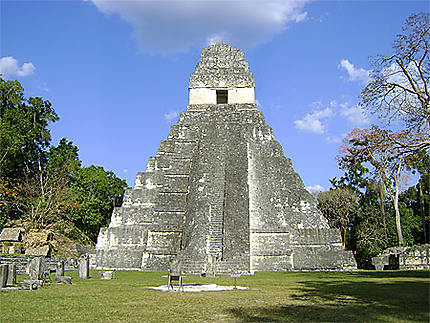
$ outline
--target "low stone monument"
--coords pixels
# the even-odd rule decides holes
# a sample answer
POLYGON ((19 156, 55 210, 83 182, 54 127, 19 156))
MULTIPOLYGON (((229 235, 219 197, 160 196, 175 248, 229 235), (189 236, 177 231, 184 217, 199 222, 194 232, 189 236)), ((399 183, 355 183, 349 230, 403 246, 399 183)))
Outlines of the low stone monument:
POLYGON ((2 288, 6 287, 7 283, 8 269, 9 265, 5 264, 1 264, 0 267, 0 288, 2 288))
POLYGON ((98 273, 99 279, 104 280, 112 280, 113 278, 113 271, 101 271, 98 273))
POLYGON ((84 254, 79 257, 78 264, 78 273, 79 279, 88 279, 89 277, 89 258, 88 254, 84 254))
POLYGON ((64 260, 60 260, 57 264, 56 273, 57 276, 64 276, 65 270, 65 265, 64 260))
POLYGON ((65 269, 65 265, 64 260, 59 260, 61 261, 58 261, 56 269, 56 275, 54 279, 54 283, 65 284, 71 284, 71 277, 65 276, 64 277, 65 269))
POLYGON ((71 279, 71 277, 66 276, 62 276, 56 275, 54 279, 54 283, 61 284, 72 284, 71 279))
POLYGON ((9 264, 8 266, 7 281, 6 285, 9 286, 15 286, 16 284, 16 264, 9 264))
POLYGON ((42 257, 37 257, 33 258, 27 266, 27 273, 29 277, 30 280, 41 280, 43 277, 43 275, 47 268, 46 265, 45 257, 41 256, 42 257))
POLYGON ((18 289, 29 290, 35 290, 42 286, 43 282, 40 280, 25 280, 22 282, 18 283, 18 289))

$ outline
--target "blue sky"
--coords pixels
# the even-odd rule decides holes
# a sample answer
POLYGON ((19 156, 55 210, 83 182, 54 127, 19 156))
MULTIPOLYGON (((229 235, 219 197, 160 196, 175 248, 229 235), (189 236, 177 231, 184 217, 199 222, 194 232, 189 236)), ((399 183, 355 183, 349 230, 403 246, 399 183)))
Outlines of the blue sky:
POLYGON ((273 128, 276 139, 282 144, 286 156, 292 159, 295 169, 301 176, 306 186, 329 189, 329 178, 340 175, 335 158, 344 135, 353 129, 377 122, 360 108, 358 96, 366 83, 370 56, 380 53, 390 55, 392 43, 407 17, 416 12, 429 11, 428 1, 234 1, 184 1, 123 1, 103 0, 81 1, 33 1, 1 0, 0 5, 0 72, 8 79, 17 79, 24 85, 26 96, 40 96, 51 101, 61 119, 51 126, 54 145, 64 136, 78 146, 83 165, 99 165, 125 179, 131 187, 137 172, 145 170, 149 156, 155 155, 160 141, 166 138, 171 125, 177 122, 177 115, 187 107, 189 77, 199 60, 201 49, 214 41, 224 40, 243 50, 256 80, 256 98, 268 124, 273 128))

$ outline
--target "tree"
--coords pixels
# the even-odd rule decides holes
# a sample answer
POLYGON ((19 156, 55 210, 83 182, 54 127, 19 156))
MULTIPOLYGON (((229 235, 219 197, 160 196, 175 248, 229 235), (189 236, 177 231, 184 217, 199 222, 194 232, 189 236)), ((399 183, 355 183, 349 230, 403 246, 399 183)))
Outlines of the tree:
POLYGON ((50 143, 50 133, 48 125, 59 119, 49 101, 45 101, 40 98, 24 98, 23 89, 19 81, 5 81, 0 77, 0 198, 0 229, 10 220, 19 218, 22 212, 18 210, 24 194, 24 181, 28 183, 28 179, 36 175, 46 162, 45 152, 50 143))
POLYGON ((88 236, 91 240, 96 241, 100 227, 108 225, 114 207, 121 205, 124 189, 127 186, 125 181, 117 178, 113 172, 106 171, 101 167, 91 166, 84 168, 80 168, 74 175, 71 185, 72 189, 77 195, 80 206, 74 216, 74 220, 77 227, 88 236))
POLYGON ((81 162, 78 157, 78 148, 63 138, 56 147, 51 145, 45 155, 46 162, 44 166, 39 160, 37 171, 30 172, 26 172, 21 195, 19 199, 18 209, 24 214, 23 220, 30 229, 46 229, 53 225, 58 225, 59 222, 71 222, 69 215, 75 208, 76 210, 79 206, 76 195, 70 188, 70 183, 72 179, 72 173, 78 170, 81 162))
POLYGON ((22 225, 28 229, 52 229, 61 240, 83 241, 88 242, 95 241, 100 227, 108 224, 113 207, 121 203, 126 184, 113 173, 96 166, 81 168, 81 162, 78 155, 78 148, 64 138, 55 147, 50 144, 51 139, 49 124, 59 119, 49 101, 38 98, 25 98, 21 84, 17 81, 6 81, 0 78, 0 223, 0 229, 6 225, 22 225))
POLYGON ((51 122, 57 121, 58 117, 51 105, 50 102, 38 97, 25 99, 23 95, 23 90, 19 82, 15 81, 4 81, 0 77, 0 177, 12 179, 18 179, 23 177, 24 171, 29 172, 39 169, 38 163, 46 163, 45 151, 49 145, 51 138, 48 126, 51 122))
POLYGON ((420 177, 417 184, 411 187, 400 195, 400 199, 404 204, 406 208, 410 209, 416 217, 420 218, 422 226, 421 230, 417 230, 417 234, 415 236, 415 241, 422 243, 426 243, 429 241, 430 203, 430 155, 423 150, 419 153, 414 155, 411 161, 411 165, 413 173, 418 173, 420 177))
POLYGON ((389 56, 379 55, 374 58, 372 64, 374 68, 371 73, 371 80, 361 94, 362 106, 374 113, 378 113, 381 118, 385 118, 389 121, 396 119, 404 120, 408 130, 414 133, 421 133, 424 141, 413 147, 419 150, 430 146, 430 95, 429 91, 430 63, 429 53, 430 43, 429 36, 430 32, 429 13, 419 13, 411 16, 407 19, 402 33, 398 35, 393 46, 394 53, 389 56))
POLYGON ((346 235, 348 226, 350 222, 350 218, 357 209, 358 197, 350 188, 340 188, 338 189, 322 192, 318 196, 318 207, 324 216, 329 222, 330 226, 338 228, 341 230, 343 239, 343 245, 345 248, 346 242, 346 235))
POLYGON ((414 155, 414 151, 409 148, 422 141, 422 137, 417 134, 413 135, 407 131, 395 133, 374 126, 370 129, 356 129, 346 136, 344 140, 344 144, 341 148, 339 157, 341 167, 347 169, 358 163, 362 164, 368 162, 374 167, 376 177, 382 181, 389 196, 393 204, 396 216, 396 224, 398 236, 398 240, 400 245, 404 243, 402 232, 400 212, 398 203, 402 176, 410 163, 410 159, 414 155))

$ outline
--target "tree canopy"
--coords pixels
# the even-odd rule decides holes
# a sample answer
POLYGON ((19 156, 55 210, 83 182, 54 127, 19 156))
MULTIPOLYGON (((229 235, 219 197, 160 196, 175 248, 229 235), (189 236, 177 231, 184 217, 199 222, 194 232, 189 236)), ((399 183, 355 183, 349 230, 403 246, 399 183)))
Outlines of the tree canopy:
POLYGON ((51 229, 59 235, 67 234, 70 239, 83 242, 95 242, 100 227, 108 224, 113 207, 120 204, 126 183, 110 171, 106 171, 100 166, 83 167, 78 154, 79 148, 63 137, 56 146, 52 145, 49 125, 59 119, 50 102, 41 98, 25 98, 23 89, 19 81, 7 81, 0 78, 0 227, 20 225, 26 229, 51 229))

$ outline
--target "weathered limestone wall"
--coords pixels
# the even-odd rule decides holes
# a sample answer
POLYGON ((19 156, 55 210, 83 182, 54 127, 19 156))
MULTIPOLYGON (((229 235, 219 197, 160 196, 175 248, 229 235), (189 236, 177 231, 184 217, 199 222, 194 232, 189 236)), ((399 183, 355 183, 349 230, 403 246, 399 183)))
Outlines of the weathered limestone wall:
POLYGON ((247 103, 251 104, 255 103, 255 92, 254 88, 234 88, 228 90, 228 103, 231 104, 247 104, 247 103))
POLYGON ((429 243, 424 245, 411 247, 392 247, 385 250, 378 256, 372 258, 372 263, 375 267, 376 270, 399 269, 407 270, 411 270, 430 269, 430 247, 429 243))
MULTIPOLYGON (((204 88, 192 88, 189 92, 189 105, 198 104, 216 104, 216 89, 204 88)), ((225 88, 228 92, 228 104, 238 104, 255 103, 255 99, 254 88, 225 88)))
POLYGON ((216 89, 200 88, 194 88, 189 90, 189 104, 216 104, 216 89))
MULTIPOLYGON (((28 265, 35 256, 19 255, 0 255, 0 264, 15 264, 16 268, 16 274, 26 274, 26 269, 28 265)), ((45 260, 47 267, 48 268, 54 271, 56 268, 59 261, 64 261, 65 266, 65 270, 68 271, 76 270, 77 263, 77 259, 73 258, 61 257, 46 257, 45 260)))

